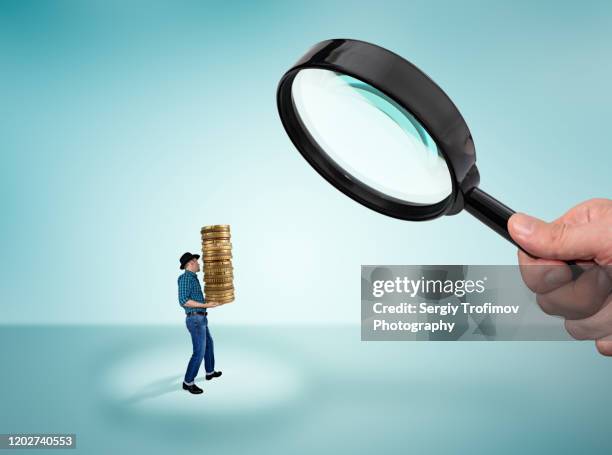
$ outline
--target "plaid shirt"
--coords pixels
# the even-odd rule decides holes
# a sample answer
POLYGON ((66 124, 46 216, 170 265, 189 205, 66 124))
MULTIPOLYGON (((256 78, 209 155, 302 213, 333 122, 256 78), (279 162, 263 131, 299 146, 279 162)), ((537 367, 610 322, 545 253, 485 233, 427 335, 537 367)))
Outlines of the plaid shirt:
POLYGON ((184 307, 184 304, 189 300, 193 300, 201 303, 205 303, 205 301, 200 283, 196 274, 186 269, 185 272, 178 277, 178 297, 179 303, 184 309, 187 314, 194 311, 207 311, 201 308, 196 308, 184 307))

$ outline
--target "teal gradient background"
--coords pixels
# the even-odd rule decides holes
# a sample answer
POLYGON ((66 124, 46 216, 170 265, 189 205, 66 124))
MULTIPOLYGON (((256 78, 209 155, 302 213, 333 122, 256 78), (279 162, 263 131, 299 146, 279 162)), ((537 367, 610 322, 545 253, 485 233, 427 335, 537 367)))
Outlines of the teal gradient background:
POLYGON ((212 449, 308 452, 309 444, 319 451, 363 453, 375 450, 482 453, 605 452, 610 447, 607 420, 612 401, 608 392, 612 361, 598 356, 592 343, 363 343, 359 341, 360 264, 514 264, 516 249, 466 213, 421 224, 391 219, 358 205, 322 180, 293 147, 279 121, 274 96, 279 78, 311 45, 326 38, 345 37, 367 40, 391 49, 419 66, 446 91, 465 117, 475 141, 482 188, 514 209, 549 220, 591 197, 611 197, 609 123, 612 112, 612 3, 605 1, 574 2, 532 1, 310 1, 306 2, 98 1, 6 1, 0 2, 0 194, 2 199, 0 340, 3 359, 0 432, 76 431, 86 453, 108 453, 111 436, 133 449, 166 452, 173 446, 190 451, 212 449), (176 295, 179 254, 200 249, 199 227, 216 223, 232 224, 237 302, 210 312, 223 379, 196 403, 177 390, 191 349, 176 295), (160 362, 130 363, 139 356, 157 358, 160 362), (174 407, 164 412, 166 398, 174 407))
POLYGON ((458 2, 389 2, 374 9, 371 2, 239 2, 225 6, 212 2, 2 2, 0 18, 0 85, 3 221, 1 241, 6 260, 2 264, 3 322, 54 323, 172 323, 180 320, 175 287, 178 257, 183 251, 199 249, 199 229, 203 224, 230 223, 234 233, 237 303, 214 316, 222 323, 357 322, 359 317, 359 264, 515 263, 515 249, 466 213, 419 224, 384 217, 354 203, 322 180, 293 148, 279 121, 275 103, 275 87, 282 73, 315 42, 332 37, 352 37, 371 41, 396 51, 424 69, 451 97, 465 116, 475 140, 482 187, 511 207, 550 220, 585 198, 610 196, 608 123, 610 118, 612 67, 612 6, 607 2, 572 3, 560 2, 458 2))

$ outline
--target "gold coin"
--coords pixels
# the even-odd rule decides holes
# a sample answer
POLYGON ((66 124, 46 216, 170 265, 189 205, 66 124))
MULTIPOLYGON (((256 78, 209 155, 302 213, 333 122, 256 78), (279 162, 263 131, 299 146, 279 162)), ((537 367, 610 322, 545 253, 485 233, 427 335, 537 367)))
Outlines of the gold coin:
POLYGON ((204 270, 204 274, 205 276, 208 272, 212 275, 228 275, 226 274, 231 273, 234 271, 234 267, 230 265, 221 265, 217 267, 205 267, 204 270))
POLYGON ((201 228, 202 230, 206 230, 225 229, 229 229, 231 225, 227 224, 219 224, 217 225, 206 225, 201 228))
POLYGON ((218 255, 208 255, 204 257, 205 264, 206 263, 213 263, 217 261, 222 261, 227 260, 232 258, 232 254, 220 254, 218 255))
POLYGON ((215 239, 227 239, 231 238, 231 236, 230 232, 214 231, 210 231, 212 232, 204 232, 202 236, 203 241, 204 240, 215 239))
POLYGON ((234 289, 232 284, 232 287, 228 289, 208 289, 206 293, 206 294, 210 294, 218 296, 229 295, 234 293, 234 289))
POLYGON ((205 284, 207 287, 213 290, 216 289, 221 289, 225 287, 233 287, 233 281, 217 282, 215 283, 207 281, 205 284))
POLYGON ((232 291, 235 289, 232 281, 228 282, 222 283, 205 283, 205 291, 208 292, 210 291, 214 293, 214 292, 225 291, 232 291), (222 286, 224 287, 219 287, 211 288, 211 286, 222 286))
POLYGON ((230 231, 230 225, 211 225, 209 226, 205 226, 201 228, 201 232, 225 232, 230 231))
POLYGON ((212 277, 218 277, 222 276, 233 275, 233 269, 231 268, 223 268, 225 269, 221 269, 205 270, 204 273, 205 277, 211 276, 212 277))
POLYGON ((211 279, 205 280, 205 286, 209 287, 212 286, 228 286, 233 285, 233 277, 229 277, 228 279, 216 280, 218 279, 211 279))
POLYGON ((226 230, 209 230, 201 231, 201 237, 203 238, 211 234, 216 234, 231 235, 231 231, 228 229, 226 230))
POLYGON ((205 293, 213 293, 213 294, 233 292, 235 290, 233 282, 228 282, 224 283, 205 283, 205 293), (220 287, 210 287, 212 286, 222 286, 220 287))
POLYGON ((202 257, 206 264, 209 262, 213 261, 217 262, 231 260, 232 256, 231 250, 217 250, 210 252, 208 251, 203 253, 202 257))
POLYGON ((234 278, 232 274, 226 274, 224 275, 206 275, 204 279, 205 284, 212 283, 223 283, 232 282, 234 278))
POLYGON ((225 224, 223 225, 210 225, 204 226, 201 228, 201 232, 216 231, 229 231, 230 229, 230 225, 225 224))
POLYGON ((230 244, 231 240, 230 241, 231 234, 230 236, 220 237, 221 238, 209 237, 211 238, 202 236, 201 239, 202 245, 217 244, 230 244))
POLYGON ((205 250, 208 249, 220 249, 218 248, 230 249, 232 248, 232 244, 228 241, 223 241, 225 243, 220 243, 221 241, 217 241, 213 243, 208 243, 202 244, 202 246, 205 250))
POLYGON ((205 293, 211 292, 214 293, 227 292, 234 291, 234 287, 232 282, 227 282, 229 283, 206 283, 205 286, 205 293), (214 286, 216 287, 211 287, 214 286))
POLYGON ((231 292, 224 294, 212 292, 207 292, 206 294, 206 298, 215 302, 219 300, 232 299, 236 296, 234 296, 234 291, 231 291, 231 292))
POLYGON ((230 282, 212 283, 205 283, 205 291, 207 292, 212 291, 214 294, 214 292, 225 291, 229 291, 234 290, 234 286, 233 281, 228 281, 230 282))
POLYGON ((206 253, 208 251, 227 250, 231 250, 233 245, 229 244, 231 245, 202 245, 202 253, 206 253))
POLYGON ((205 275, 210 273, 212 275, 222 275, 230 273, 234 272, 233 271, 233 266, 224 265, 223 266, 213 267, 206 267, 204 270, 205 275))
POLYGON ((203 250, 202 251, 204 254, 209 253, 213 253, 216 251, 232 251, 232 247, 231 246, 223 245, 212 245, 208 246, 205 246, 203 250))
POLYGON ((202 247, 205 249, 212 248, 232 248, 232 243, 228 240, 207 240, 202 243, 202 247))
POLYGON ((225 294, 220 293, 222 292, 212 291, 209 290, 205 292, 207 298, 215 300, 218 299, 227 299, 234 298, 234 291, 235 290, 231 289, 229 291, 223 291, 227 293, 225 294))
POLYGON ((233 269, 231 268, 222 268, 224 269, 205 270, 204 272, 204 276, 207 277, 212 277, 217 278, 229 275, 233 275, 233 269))
POLYGON ((214 246, 212 247, 206 246, 202 248, 202 253, 204 254, 214 252, 220 252, 218 251, 225 252, 232 252, 232 248, 231 247, 223 246, 214 246))
POLYGON ((207 294, 211 294, 209 293, 216 294, 226 292, 233 292, 234 288, 232 284, 230 282, 230 284, 220 288, 210 288, 211 284, 206 286, 204 292, 207 294))
POLYGON ((212 244, 207 242, 209 242, 213 241, 217 243, 222 242, 226 242, 226 244, 230 244, 230 238, 231 237, 228 236, 224 237, 214 237, 203 239, 202 240, 202 247, 204 248, 212 244))
POLYGON ((234 299, 235 298, 235 294, 231 294, 233 295, 219 296, 214 296, 215 299, 224 300, 234 299))
POLYGON ((234 290, 233 284, 232 287, 228 289, 208 289, 207 294, 210 293, 217 296, 233 294, 234 290))

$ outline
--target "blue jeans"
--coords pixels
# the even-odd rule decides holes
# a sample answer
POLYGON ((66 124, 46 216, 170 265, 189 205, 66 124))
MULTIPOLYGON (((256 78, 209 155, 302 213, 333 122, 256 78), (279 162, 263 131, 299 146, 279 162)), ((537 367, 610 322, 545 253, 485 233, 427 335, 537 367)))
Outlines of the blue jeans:
POLYGON ((186 373, 183 381, 188 384, 192 383, 196 377, 202 361, 204 359, 206 372, 210 373, 214 372, 214 352, 213 341, 207 323, 207 317, 202 314, 193 314, 186 317, 186 325, 191 335, 193 348, 193 352, 187 367, 186 373))

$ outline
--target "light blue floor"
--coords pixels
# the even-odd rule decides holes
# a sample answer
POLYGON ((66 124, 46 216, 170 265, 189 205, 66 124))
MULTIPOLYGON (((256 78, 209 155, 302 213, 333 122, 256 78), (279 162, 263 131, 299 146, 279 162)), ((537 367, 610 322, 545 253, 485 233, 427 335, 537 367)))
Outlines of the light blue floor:
POLYGON ((609 453, 612 361, 599 356, 590 342, 360 342, 359 327, 214 327, 218 367, 224 374, 218 381, 198 381, 206 392, 196 397, 178 389, 191 348, 185 327, 147 327, 131 326, 97 327, 4 326, 0 330, 2 358, 1 432, 76 432, 78 449, 67 453, 101 453, 120 452, 145 453, 274 453, 538 453, 609 453))

